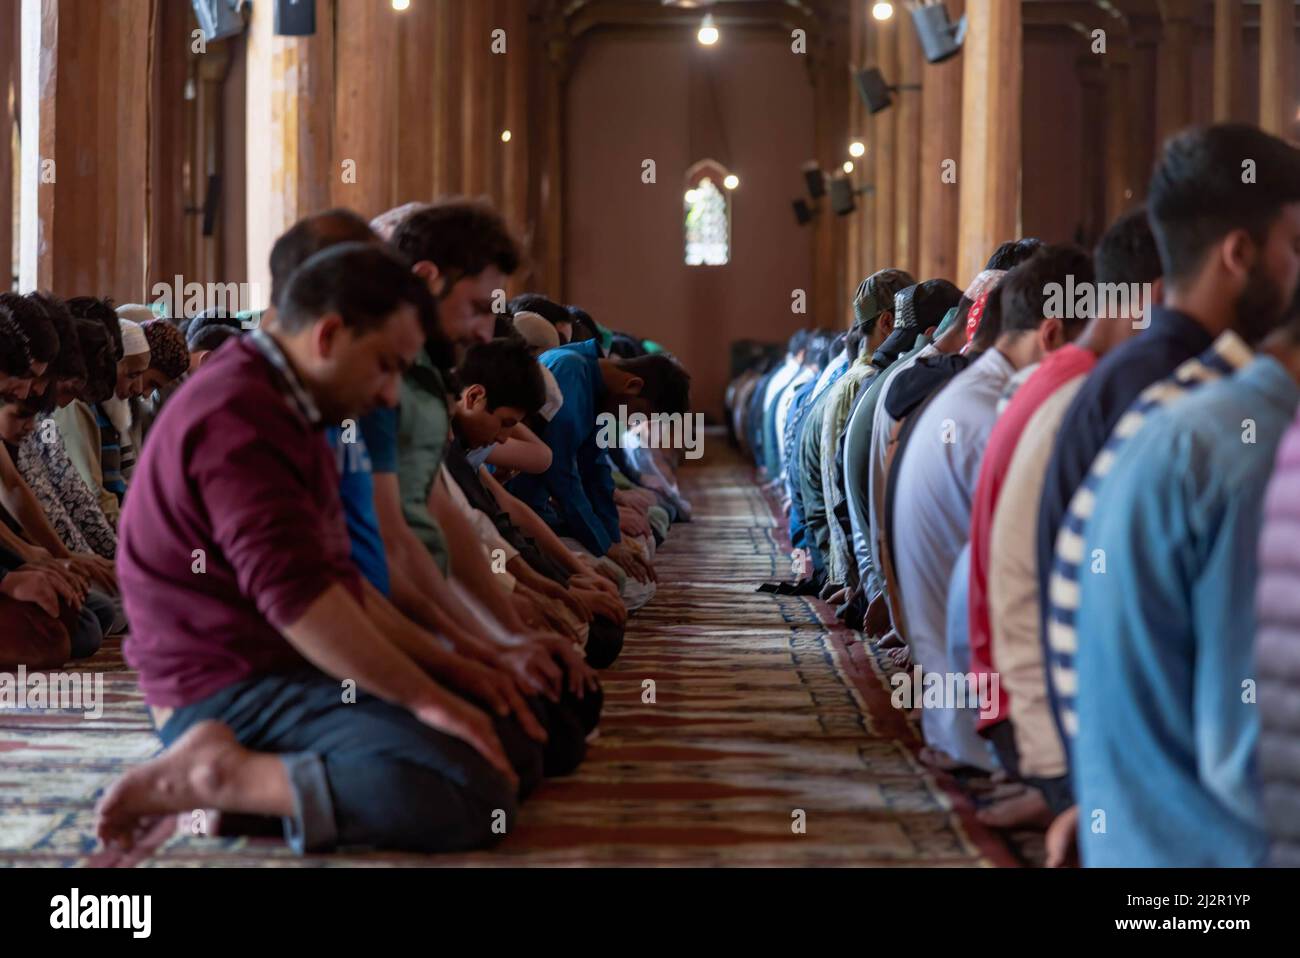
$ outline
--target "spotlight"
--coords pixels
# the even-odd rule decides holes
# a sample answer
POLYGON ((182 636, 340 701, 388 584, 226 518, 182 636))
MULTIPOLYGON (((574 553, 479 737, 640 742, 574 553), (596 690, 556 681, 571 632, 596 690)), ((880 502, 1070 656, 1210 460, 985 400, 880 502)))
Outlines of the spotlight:
POLYGON ((723 184, 726 189, 730 190, 734 190, 738 188, 740 184, 739 178, 734 174, 728 174, 724 179, 723 184))
POLYGON ((951 22, 944 4, 937 1, 913 6, 911 13, 926 62, 933 64, 943 62, 960 52, 968 26, 967 18, 964 14, 955 25, 951 22))
POLYGON ((801 198, 793 201, 792 205, 797 223, 801 226, 811 222, 814 216, 814 212, 807 202, 801 198))
POLYGON ((891 18, 894 12, 893 4, 889 2, 876 2, 872 8, 872 16, 878 21, 885 21, 891 18))
POLYGON ((842 168, 845 174, 851 174, 855 168, 853 161, 845 161, 842 168))
POLYGON ((809 196, 815 200, 825 195, 825 177, 816 161, 810 161, 803 166, 803 173, 809 196))
POLYGON ((407 10, 410 6, 410 0, 392 0, 392 8, 396 11, 401 12, 407 10))
POLYGON ((711 46, 717 43, 719 39, 719 32, 711 14, 706 14, 697 33, 697 38, 699 43, 706 46, 711 46))
POLYGON ((852 157, 859 158, 865 154, 866 150, 865 144, 860 141, 854 140, 849 147, 849 153, 852 157))
POLYGON ((502 142, 507 143, 511 141, 512 135, 511 131, 507 129, 508 130, 503 130, 500 137, 502 142))

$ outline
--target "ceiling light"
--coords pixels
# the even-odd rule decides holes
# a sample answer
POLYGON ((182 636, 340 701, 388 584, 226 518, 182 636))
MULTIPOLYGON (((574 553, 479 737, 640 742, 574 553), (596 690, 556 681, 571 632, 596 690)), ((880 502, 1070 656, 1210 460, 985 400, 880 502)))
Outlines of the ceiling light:
POLYGON ((719 39, 719 32, 711 14, 706 14, 698 31, 697 38, 700 44, 707 46, 711 46, 717 43, 719 39))
POLYGON ((846 161, 843 165, 843 170, 845 174, 851 174, 854 169, 854 163, 851 161, 846 161))
POLYGON ((860 157, 864 155, 866 151, 865 145, 860 141, 854 140, 849 147, 849 154, 854 157, 860 157))
POLYGON ((724 179, 723 183, 726 189, 731 190, 737 189, 740 183, 739 178, 734 174, 728 174, 724 179))
POLYGON ((876 2, 872 8, 872 16, 878 21, 884 21, 890 19, 893 15, 894 11, 893 4, 889 2, 876 2))

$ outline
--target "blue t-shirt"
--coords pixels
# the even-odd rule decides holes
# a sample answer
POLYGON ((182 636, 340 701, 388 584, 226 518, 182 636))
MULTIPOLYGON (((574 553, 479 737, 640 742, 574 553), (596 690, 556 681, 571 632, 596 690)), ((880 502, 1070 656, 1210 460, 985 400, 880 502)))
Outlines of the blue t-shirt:
POLYGON ((372 471, 376 473, 393 473, 397 471, 398 451, 398 408, 379 408, 362 418, 359 424, 365 447, 369 454, 372 471))
POLYGON ((359 429, 355 425, 346 430, 348 442, 344 440, 345 429, 338 427, 327 428, 326 437, 335 454, 339 473, 339 492, 344 508, 351 545, 351 559, 360 572, 382 595, 389 596, 391 591, 386 555, 375 508, 372 474, 373 460, 367 444, 369 433, 363 420, 359 429))

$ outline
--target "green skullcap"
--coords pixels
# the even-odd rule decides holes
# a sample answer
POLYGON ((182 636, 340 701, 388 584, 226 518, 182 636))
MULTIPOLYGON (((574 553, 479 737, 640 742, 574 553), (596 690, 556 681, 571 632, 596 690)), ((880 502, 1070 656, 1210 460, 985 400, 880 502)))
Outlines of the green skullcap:
POLYGON ((855 326, 870 326, 881 313, 893 309, 895 295, 916 283, 915 279, 906 271, 892 268, 878 271, 862 281, 855 294, 853 302, 855 326))

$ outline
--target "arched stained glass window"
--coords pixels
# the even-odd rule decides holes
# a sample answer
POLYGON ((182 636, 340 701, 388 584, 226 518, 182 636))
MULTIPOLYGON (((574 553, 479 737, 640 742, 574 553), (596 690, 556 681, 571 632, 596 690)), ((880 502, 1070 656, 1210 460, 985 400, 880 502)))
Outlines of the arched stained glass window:
POLYGON ((729 262, 731 253, 730 218, 730 196, 724 185, 725 169, 711 161, 702 161, 688 173, 684 202, 685 262, 689 266, 714 266, 725 265, 729 262))

